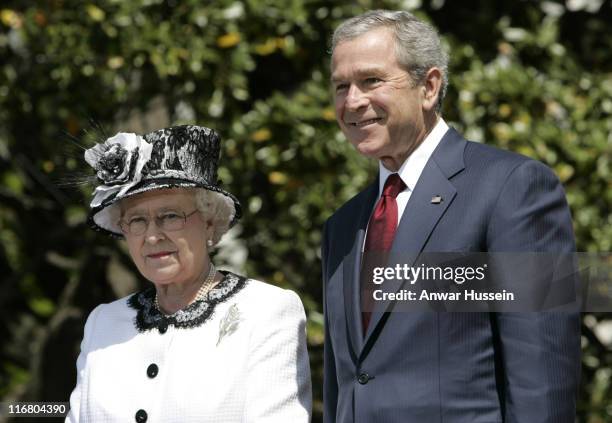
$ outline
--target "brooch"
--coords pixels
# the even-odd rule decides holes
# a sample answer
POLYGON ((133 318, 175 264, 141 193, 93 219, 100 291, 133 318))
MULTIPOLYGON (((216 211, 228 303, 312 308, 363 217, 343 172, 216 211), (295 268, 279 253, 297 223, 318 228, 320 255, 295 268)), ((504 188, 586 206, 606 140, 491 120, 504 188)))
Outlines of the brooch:
POLYGON ((235 302, 229 309, 225 316, 220 320, 219 329, 219 335, 218 340, 216 345, 218 346, 223 338, 232 334, 238 328, 238 324, 240 320, 240 313, 238 308, 235 302))

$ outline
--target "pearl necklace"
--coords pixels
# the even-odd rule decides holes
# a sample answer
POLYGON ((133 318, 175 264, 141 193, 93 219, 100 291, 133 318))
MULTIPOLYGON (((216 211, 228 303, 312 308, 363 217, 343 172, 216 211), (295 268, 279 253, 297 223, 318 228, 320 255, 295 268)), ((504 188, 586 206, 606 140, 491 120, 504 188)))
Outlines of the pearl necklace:
MULTIPOLYGON (((203 300, 212 287, 214 283, 214 278, 216 274, 216 269, 213 263, 211 261, 208 274, 206 278, 199 289, 193 302, 203 300)), ((158 301, 158 295, 156 291, 154 300, 154 304, 157 310, 162 314, 166 316, 173 316, 176 312, 171 314, 167 314, 162 311, 158 301)))

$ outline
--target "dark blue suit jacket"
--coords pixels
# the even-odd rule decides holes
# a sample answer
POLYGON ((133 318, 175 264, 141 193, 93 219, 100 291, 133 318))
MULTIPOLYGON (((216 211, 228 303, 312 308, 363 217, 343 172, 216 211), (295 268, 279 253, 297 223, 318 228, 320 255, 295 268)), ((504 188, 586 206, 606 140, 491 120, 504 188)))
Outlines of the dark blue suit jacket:
MULTIPOLYGON (((359 277, 362 247, 367 224, 378 194, 378 185, 376 181, 338 210, 326 223, 323 247, 324 310, 326 328, 324 374, 324 422, 439 423, 570 423, 574 421, 580 362, 580 321, 578 312, 504 313, 388 312, 380 303, 374 311, 366 336, 362 336, 359 300, 359 277)), ((424 169, 400 221, 392 250, 412 254, 415 259, 421 252, 468 251, 497 252, 573 252, 575 248, 571 218, 562 187, 550 169, 538 162, 519 155, 463 139, 455 130, 450 129, 443 138, 424 169), (431 204, 433 195, 439 195, 445 200, 440 204, 431 204)))

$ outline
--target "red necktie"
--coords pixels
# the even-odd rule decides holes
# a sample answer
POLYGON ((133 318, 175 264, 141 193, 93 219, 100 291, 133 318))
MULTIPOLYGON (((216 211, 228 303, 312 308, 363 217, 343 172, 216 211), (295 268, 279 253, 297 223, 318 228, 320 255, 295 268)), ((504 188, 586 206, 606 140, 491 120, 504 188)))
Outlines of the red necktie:
POLYGON ((381 197, 377 203, 368 225, 364 249, 364 256, 361 281, 361 304, 363 333, 365 334, 368 327, 374 303, 372 295, 374 288, 372 280, 372 272, 375 267, 386 265, 386 254, 390 251, 396 231, 398 219, 398 210, 396 200, 397 195, 407 187, 397 174, 391 174, 386 180, 381 197))

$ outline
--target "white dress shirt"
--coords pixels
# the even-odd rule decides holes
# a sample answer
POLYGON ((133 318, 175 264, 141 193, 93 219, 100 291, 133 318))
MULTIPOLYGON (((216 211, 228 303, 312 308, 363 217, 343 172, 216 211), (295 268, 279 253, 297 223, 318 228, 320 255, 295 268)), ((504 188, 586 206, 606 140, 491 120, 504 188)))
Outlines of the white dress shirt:
MULTIPOLYGON (((412 154, 406 159, 397 172, 402 180, 406 184, 406 188, 398 194, 396 200, 398 208, 398 226, 401 218, 412 193, 420 177, 423 170, 434 151, 449 128, 445 121, 440 117, 434 127, 412 154)), ((387 179, 393 172, 389 170, 379 161, 379 190, 378 199, 382 194, 384 186, 387 179)))

